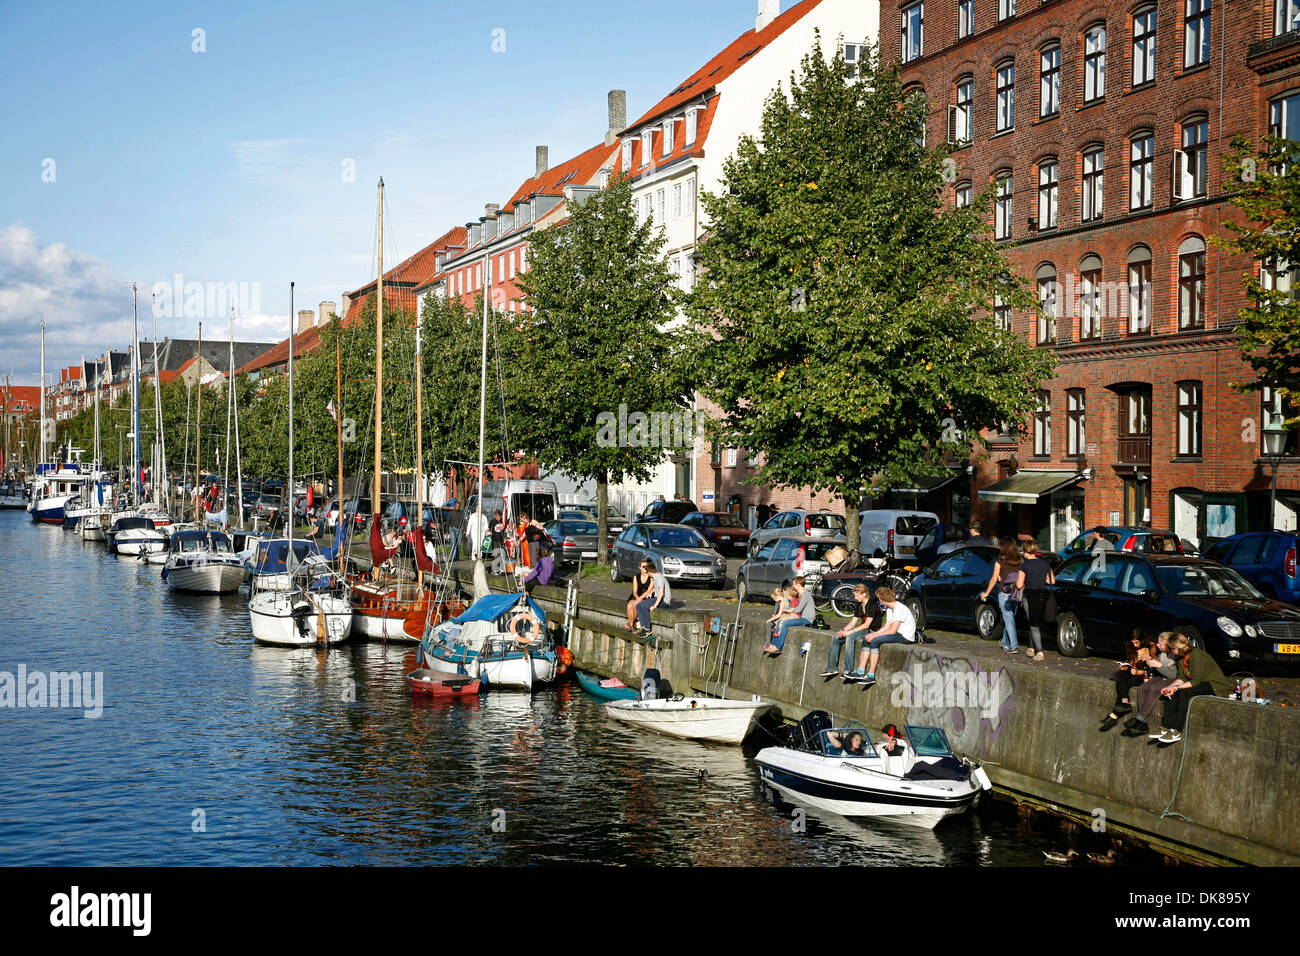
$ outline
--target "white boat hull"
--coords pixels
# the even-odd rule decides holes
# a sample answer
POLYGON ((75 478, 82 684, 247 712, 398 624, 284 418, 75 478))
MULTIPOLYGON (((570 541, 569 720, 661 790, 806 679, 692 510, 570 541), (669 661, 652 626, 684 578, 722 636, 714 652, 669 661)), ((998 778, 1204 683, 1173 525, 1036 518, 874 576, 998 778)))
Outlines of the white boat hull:
POLYGON ((288 647, 316 646, 322 643, 332 645, 343 643, 350 636, 352 623, 352 609, 347 599, 333 594, 309 594, 297 591, 255 593, 249 600, 249 610, 254 638, 260 643, 288 647))
POLYGON ((113 540, 113 549, 117 554, 125 556, 137 556, 143 553, 162 552, 166 550, 168 542, 166 536, 162 532, 139 529, 129 529, 116 533, 113 540))
POLYGON ((243 582, 245 571, 243 565, 236 562, 216 562, 210 559, 205 563, 169 563, 166 567, 166 582, 168 587, 173 590, 192 593, 219 594, 231 593, 237 591, 243 582))
POLYGON ((606 705, 606 713, 611 717, 627 724, 675 737, 726 744, 740 744, 761 715, 774 705, 766 701, 739 701, 691 697, 679 701, 657 700, 642 701, 636 700, 615 701, 606 705))

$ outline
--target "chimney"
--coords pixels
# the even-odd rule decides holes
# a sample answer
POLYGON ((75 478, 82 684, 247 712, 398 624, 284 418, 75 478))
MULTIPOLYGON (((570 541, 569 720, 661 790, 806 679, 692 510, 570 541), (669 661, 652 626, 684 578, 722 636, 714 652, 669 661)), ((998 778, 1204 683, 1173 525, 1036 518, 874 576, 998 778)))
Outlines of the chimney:
POLYGON ((310 310, 299 310, 298 315, 298 326, 297 330, 299 334, 307 329, 312 328, 315 324, 315 313, 310 310))
POLYGON ((338 317, 335 303, 331 301, 323 301, 319 303, 319 317, 318 322, 322 325, 338 317))
POLYGON ((611 90, 608 94, 608 115, 609 127, 606 137, 606 145, 613 145, 618 133, 627 126, 626 90, 611 90))
POLYGON ((549 154, 548 147, 544 145, 538 145, 535 152, 536 158, 536 178, 541 176, 549 169, 549 154))
POLYGON ((780 14, 780 5, 779 0, 759 0, 758 5, 758 15, 755 28, 756 32, 761 31, 774 21, 780 14))
POLYGON ((495 218, 499 211, 499 204, 493 203, 487 203, 485 206, 485 217, 490 218, 495 218))

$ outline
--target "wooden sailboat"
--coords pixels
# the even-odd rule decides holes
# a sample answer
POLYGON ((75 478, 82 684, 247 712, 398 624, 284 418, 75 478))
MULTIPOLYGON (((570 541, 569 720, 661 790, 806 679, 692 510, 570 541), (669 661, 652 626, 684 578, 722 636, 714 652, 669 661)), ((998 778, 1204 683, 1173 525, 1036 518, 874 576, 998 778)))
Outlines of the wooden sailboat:
POLYGON ((423 535, 422 368, 420 317, 417 308, 415 361, 417 458, 416 463, 416 521, 406 529, 416 566, 415 580, 408 580, 393 572, 386 572, 381 565, 397 550, 386 547, 382 540, 378 508, 381 501, 383 401, 383 182, 380 178, 379 185, 376 344, 375 441, 372 502, 375 512, 372 516, 370 545, 374 567, 371 578, 354 581, 352 586, 353 626, 358 634, 372 640, 419 643, 429 622, 436 623, 463 610, 463 604, 442 598, 425 587, 425 572, 434 570, 423 535))

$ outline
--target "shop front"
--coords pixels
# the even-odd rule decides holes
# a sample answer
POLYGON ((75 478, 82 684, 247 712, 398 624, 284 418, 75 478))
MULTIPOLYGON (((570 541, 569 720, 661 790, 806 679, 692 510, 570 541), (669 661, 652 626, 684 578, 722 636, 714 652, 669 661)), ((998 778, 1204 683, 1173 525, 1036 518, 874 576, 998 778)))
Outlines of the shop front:
POLYGON ((991 525, 999 537, 1030 535, 1043 548, 1053 551, 1059 550, 1086 527, 1084 491, 1078 484, 1085 478, 1083 473, 1071 470, 1042 470, 1022 469, 977 493, 978 499, 995 505, 997 509, 991 525))

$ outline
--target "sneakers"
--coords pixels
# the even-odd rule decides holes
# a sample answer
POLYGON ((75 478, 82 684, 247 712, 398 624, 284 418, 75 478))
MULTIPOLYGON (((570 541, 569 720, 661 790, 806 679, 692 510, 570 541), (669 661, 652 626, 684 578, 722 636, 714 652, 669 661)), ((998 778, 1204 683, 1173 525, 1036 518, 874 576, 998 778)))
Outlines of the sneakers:
POLYGON ((1037 662, 1044 662, 1046 659, 1044 652, 1040 650, 1034 655, 1032 659, 1037 662))
POLYGON ((1181 734, 1178 730, 1168 729, 1156 739, 1158 744, 1163 745, 1168 745, 1181 741, 1181 734))
POLYGON ((1100 732, 1106 732, 1115 727, 1118 723, 1118 717, 1108 715, 1103 721, 1099 729, 1100 732))
POLYGON ((837 669, 828 669, 821 674, 824 679, 830 679, 841 675, 841 672, 837 669))
POLYGON ((851 671, 844 671, 844 680, 847 682, 852 682, 864 680, 866 678, 866 674, 865 670, 859 668, 851 671))
POLYGON ((1117 715, 1122 716, 1132 712, 1132 707, 1130 703, 1122 702, 1117 704, 1113 711, 1117 715))
POLYGON ((1162 729, 1154 731, 1148 734, 1149 739, 1154 740, 1163 737, 1166 731, 1162 729))
POLYGON ((864 688, 874 685, 877 681, 874 673, 866 675, 864 678, 860 678, 860 682, 863 684, 864 688))

